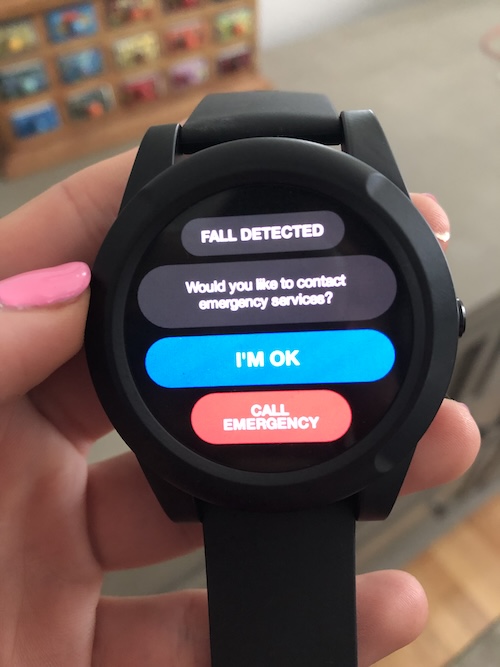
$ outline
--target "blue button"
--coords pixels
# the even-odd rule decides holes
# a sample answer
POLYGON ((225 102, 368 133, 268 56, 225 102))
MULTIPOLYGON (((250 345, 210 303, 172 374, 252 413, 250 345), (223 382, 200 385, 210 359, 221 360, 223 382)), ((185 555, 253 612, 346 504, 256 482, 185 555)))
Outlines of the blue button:
POLYGON ((325 331, 216 335, 163 338, 152 345, 146 356, 146 371, 155 383, 166 388, 219 387, 304 384, 364 383, 378 381, 391 371, 395 360, 394 346, 387 336, 374 330, 336 330, 325 331))

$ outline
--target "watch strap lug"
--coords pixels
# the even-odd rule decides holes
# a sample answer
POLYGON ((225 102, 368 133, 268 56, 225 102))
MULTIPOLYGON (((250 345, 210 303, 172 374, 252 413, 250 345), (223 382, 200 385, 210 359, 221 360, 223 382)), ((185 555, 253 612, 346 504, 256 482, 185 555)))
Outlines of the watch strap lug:
POLYGON ((150 486, 165 513, 175 522, 200 522, 198 510, 194 498, 188 494, 178 489, 166 481, 150 468, 144 465, 139 458, 138 460, 150 486))
POLYGON ((173 165, 178 154, 178 141, 180 124, 171 124, 170 125, 152 126, 146 133, 140 145, 123 197, 120 209, 120 212, 140 190, 163 171, 173 165))
POLYGON ((373 112, 369 110, 352 110, 342 112, 340 116, 343 132, 342 150, 365 163, 381 173, 389 179, 407 195, 408 193, 394 156, 380 124, 373 112))
POLYGON ((340 144, 342 138, 339 117, 328 97, 320 94, 279 91, 251 91, 234 93, 217 93, 206 96, 195 109, 181 130, 181 144, 183 153, 190 154, 214 145, 243 138, 268 137, 288 137, 306 140, 328 145, 340 144))

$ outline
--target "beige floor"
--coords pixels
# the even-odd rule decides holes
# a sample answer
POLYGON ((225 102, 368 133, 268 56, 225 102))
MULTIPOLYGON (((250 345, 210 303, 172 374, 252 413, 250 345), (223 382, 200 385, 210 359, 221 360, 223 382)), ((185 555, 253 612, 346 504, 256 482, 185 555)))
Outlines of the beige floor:
MULTIPOLYGON (((453 530, 438 540, 423 554, 412 560, 405 568, 423 584, 429 600, 429 621, 423 633, 416 642, 387 658, 377 663, 377 667, 442 667, 465 650, 467 646, 500 616, 500 531, 492 530, 492 526, 498 526, 500 521, 500 495, 496 495, 453 530)), ((496 661, 488 664, 500 665, 500 654, 496 661)), ((488 667, 478 663, 475 667, 488 667)))

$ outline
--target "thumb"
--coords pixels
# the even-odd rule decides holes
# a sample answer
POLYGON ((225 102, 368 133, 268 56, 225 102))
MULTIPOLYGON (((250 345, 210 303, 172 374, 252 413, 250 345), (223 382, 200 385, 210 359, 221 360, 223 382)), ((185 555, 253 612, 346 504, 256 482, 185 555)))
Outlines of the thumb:
POLYGON ((86 264, 79 262, 71 263, 25 273, 0 281, 0 403, 25 393, 37 385, 78 352, 82 344, 88 304, 87 290, 90 280, 90 270, 86 264))

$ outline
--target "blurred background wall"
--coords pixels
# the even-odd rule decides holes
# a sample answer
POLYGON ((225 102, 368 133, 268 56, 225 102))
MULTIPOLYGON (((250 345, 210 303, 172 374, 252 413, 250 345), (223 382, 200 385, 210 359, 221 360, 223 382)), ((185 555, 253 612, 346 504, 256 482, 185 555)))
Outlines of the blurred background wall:
POLYGON ((418 0, 309 0, 305 2, 301 0, 260 0, 261 48, 266 49, 282 45, 323 30, 328 27, 336 25, 350 21, 363 14, 383 12, 418 0))

